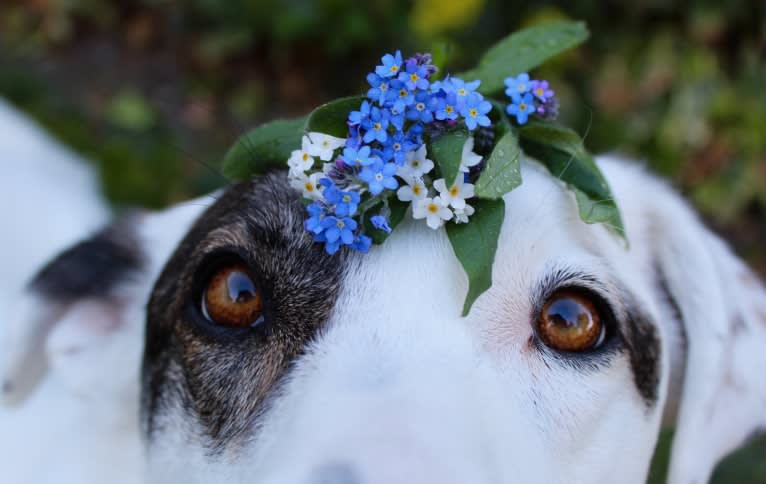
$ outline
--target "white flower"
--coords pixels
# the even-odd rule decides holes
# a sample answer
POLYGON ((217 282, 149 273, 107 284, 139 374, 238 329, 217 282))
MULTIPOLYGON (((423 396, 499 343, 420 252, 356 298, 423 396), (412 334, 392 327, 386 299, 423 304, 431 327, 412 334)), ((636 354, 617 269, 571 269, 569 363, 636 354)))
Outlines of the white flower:
POLYGON ((321 191, 323 187, 319 184, 319 180, 324 177, 324 173, 314 173, 308 176, 302 173, 295 177, 291 178, 290 185, 294 188, 301 191, 304 198, 315 200, 321 199, 322 195, 321 191))
POLYGON ((427 197, 428 191, 422 179, 417 177, 404 178, 408 185, 401 186, 397 191, 398 200, 407 202, 421 199, 427 197))
POLYGON ((451 219, 453 215, 452 211, 448 208, 446 203, 438 196, 433 198, 423 198, 413 202, 413 216, 416 220, 425 218, 428 226, 433 229, 438 229, 447 221, 451 219))
POLYGON ((458 224, 463 223, 468 223, 469 217, 474 214, 475 210, 472 206, 466 204, 463 209, 454 209, 454 217, 453 221, 458 224))
POLYGON ((465 200, 474 196, 474 185, 469 183, 465 183, 462 173, 458 173, 455 182, 451 187, 447 188, 445 181, 443 178, 434 181, 433 186, 438 191, 440 196, 446 204, 450 205, 456 209, 464 209, 466 205, 465 200))
POLYGON ((403 165, 397 169, 397 175, 405 179, 417 177, 421 177, 432 170, 434 168, 434 164, 432 160, 426 158, 426 146, 424 143, 417 151, 410 151, 405 154, 405 161, 403 165))
POLYGON ((310 141, 308 150, 311 155, 319 157, 323 161, 329 161, 332 159, 334 151, 343 146, 346 140, 342 138, 338 138, 325 134, 317 132, 311 132, 307 134, 310 141))
POLYGON ((290 177, 295 177, 301 174, 303 174, 312 167, 315 161, 309 150, 311 143, 307 136, 303 136, 302 141, 302 148, 299 150, 294 150, 288 160, 289 174, 290 177))
POLYGON ((473 152, 474 142, 474 137, 469 137, 466 141, 463 147, 461 158, 461 162, 459 167, 459 171, 463 173, 467 173, 471 167, 475 166, 480 163, 482 159, 481 155, 479 155, 473 152))

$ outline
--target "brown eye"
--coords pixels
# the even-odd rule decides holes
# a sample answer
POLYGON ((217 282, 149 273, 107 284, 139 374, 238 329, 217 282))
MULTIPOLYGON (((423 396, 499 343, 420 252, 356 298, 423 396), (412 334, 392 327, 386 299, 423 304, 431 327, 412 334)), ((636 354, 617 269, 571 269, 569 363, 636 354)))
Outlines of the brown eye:
POLYGON ((216 272, 210 279, 202 297, 201 308, 204 316, 210 321, 216 324, 233 327, 251 327, 262 321, 262 302, 261 297, 249 272, 243 265, 237 264, 224 267, 216 272))
POLYGON ((538 333, 540 337, 547 346, 560 351, 579 352, 590 350, 599 345, 604 340, 605 330, 599 312, 592 298, 585 294, 574 291, 563 290, 556 293, 548 299, 543 308, 538 321, 538 333))

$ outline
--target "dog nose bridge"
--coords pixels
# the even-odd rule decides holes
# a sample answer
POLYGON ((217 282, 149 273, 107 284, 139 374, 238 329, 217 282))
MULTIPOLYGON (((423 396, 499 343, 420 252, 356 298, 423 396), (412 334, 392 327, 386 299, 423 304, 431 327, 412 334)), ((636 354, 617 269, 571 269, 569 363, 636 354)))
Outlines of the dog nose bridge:
MULTIPOLYGON (((481 453, 489 446, 480 407, 482 392, 473 387, 483 380, 478 376, 471 344, 465 342, 424 346, 378 335, 357 342, 357 346, 325 346, 307 365, 308 369, 292 384, 302 388, 299 400, 288 406, 296 412, 288 424, 284 446, 290 449, 294 464, 300 471, 299 482, 309 484, 329 482, 356 484, 434 483, 448 484, 469 482, 479 484, 493 482, 484 477, 492 466, 491 456, 481 453), (325 462, 342 462, 343 466, 325 466, 325 462), (332 473, 338 479, 327 481, 332 473)), ((344 330, 344 336, 335 334, 334 342, 345 339, 350 343, 361 333, 344 330)))

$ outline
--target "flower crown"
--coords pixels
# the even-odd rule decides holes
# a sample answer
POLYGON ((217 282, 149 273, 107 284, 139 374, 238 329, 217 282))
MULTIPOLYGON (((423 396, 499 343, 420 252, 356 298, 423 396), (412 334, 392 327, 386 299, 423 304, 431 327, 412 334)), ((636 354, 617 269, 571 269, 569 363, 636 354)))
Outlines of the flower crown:
POLYGON ((461 75, 439 77, 440 71, 429 54, 417 54, 403 60, 400 51, 382 56, 381 63, 367 77, 369 88, 365 96, 345 98, 322 105, 304 118, 266 123, 242 137, 224 159, 224 173, 239 180, 263 173, 287 161, 290 185, 301 192, 306 205, 305 228, 330 255, 344 248, 367 253, 373 243, 381 244, 408 213, 434 230, 445 226, 455 254, 468 274, 469 288, 463 311, 466 315, 475 299, 491 285, 491 271, 505 208, 502 197, 521 184, 520 158, 526 155, 543 164, 574 192, 583 222, 602 223, 624 237, 620 215, 607 184, 576 132, 554 123, 560 105, 548 81, 531 79, 527 71, 555 55, 578 44, 588 36, 583 24, 575 22, 553 22, 514 33, 488 51, 475 69, 461 75), (505 99, 486 98, 504 89, 505 99))

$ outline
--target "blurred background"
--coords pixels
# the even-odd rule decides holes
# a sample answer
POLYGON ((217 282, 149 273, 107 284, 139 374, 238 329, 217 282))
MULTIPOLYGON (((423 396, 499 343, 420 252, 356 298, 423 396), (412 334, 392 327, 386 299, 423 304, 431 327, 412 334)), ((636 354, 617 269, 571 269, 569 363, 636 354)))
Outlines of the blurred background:
MULTIPOLYGON (((677 0, 603 1, 417 0, 413 1, 299 0, 1 0, 0 5, 0 94, 42 123, 57 138, 94 161, 106 195, 117 211, 136 205, 159 208, 209 191, 226 182, 219 174, 220 159, 236 137, 258 123, 278 117, 302 115, 322 102, 366 89, 364 79, 383 53, 399 48, 404 52, 432 51, 447 55, 449 71, 457 72, 473 66, 478 54, 515 29, 556 18, 585 19, 593 35, 587 44, 550 62, 533 74, 550 80, 561 99, 561 120, 585 136, 587 146, 594 152, 617 151, 643 159, 655 170, 669 179, 696 205, 713 228, 724 235, 762 275, 766 274, 766 4, 761 0, 677 0)), ((766 438, 728 459, 716 472, 716 483, 766 483, 766 438)), ((661 441, 650 482, 663 483, 669 435, 661 441)))

